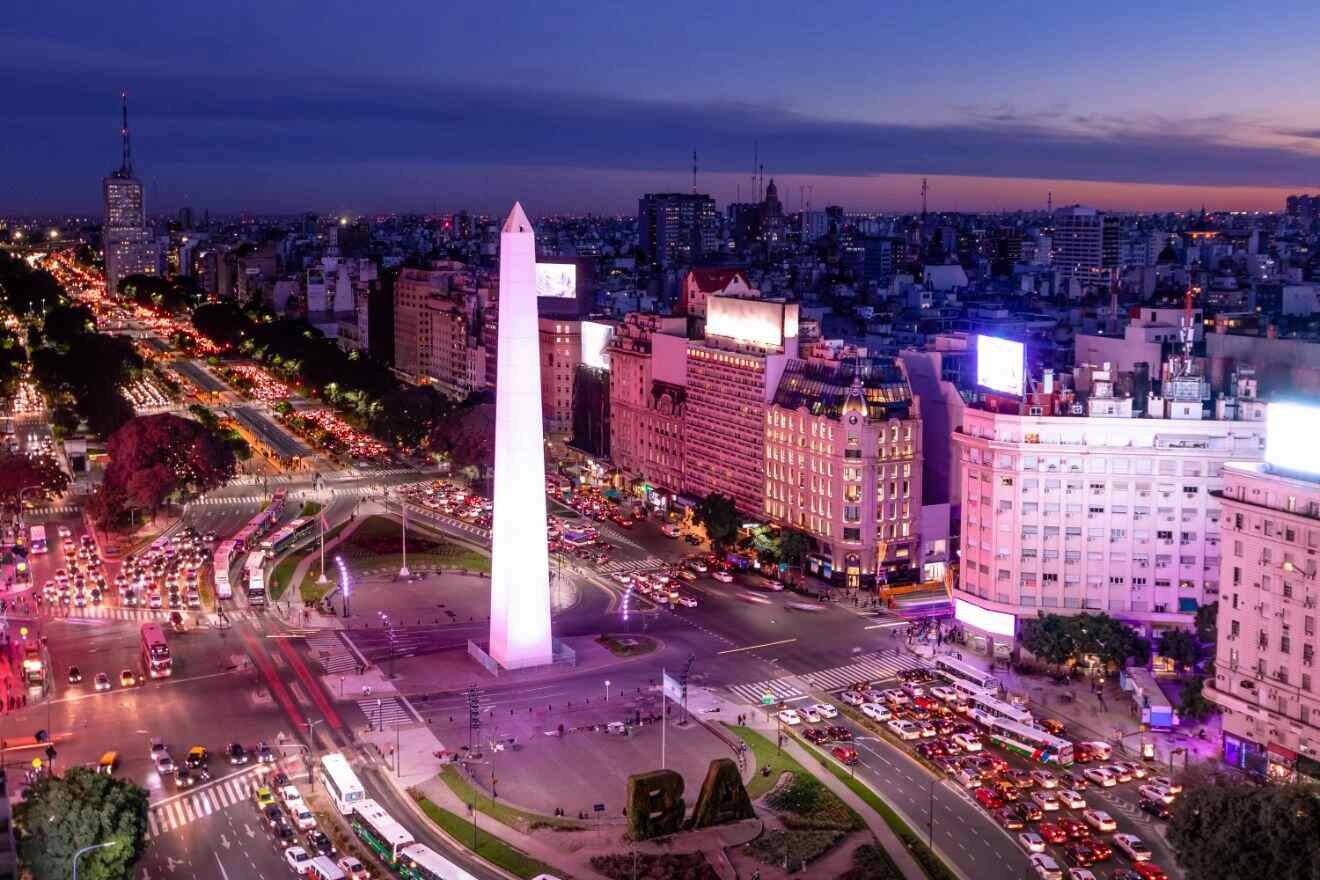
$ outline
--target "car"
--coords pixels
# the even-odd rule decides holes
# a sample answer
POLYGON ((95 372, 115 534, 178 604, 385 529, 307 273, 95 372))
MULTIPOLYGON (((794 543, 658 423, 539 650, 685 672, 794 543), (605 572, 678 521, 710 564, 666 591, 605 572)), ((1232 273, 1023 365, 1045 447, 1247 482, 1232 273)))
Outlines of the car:
POLYGON ((805 722, 815 724, 821 721, 820 715, 811 706, 807 706, 797 711, 805 722))
POLYGON ((1056 794, 1062 805, 1070 809, 1086 809, 1087 803, 1084 798, 1076 790, 1063 788, 1058 790, 1056 794))
POLYGON ((939 685, 931 688, 930 693, 937 698, 945 702, 952 702, 958 698, 957 692, 952 688, 947 686, 939 685))
POLYGON ((885 723, 889 729, 902 740, 918 740, 921 736, 921 730, 916 724, 910 721, 899 719, 892 719, 885 723))
POLYGON ((1102 840, 1097 838, 1088 838, 1085 842, 1090 848, 1092 858, 1097 861, 1101 861, 1109 859, 1113 854, 1112 848, 1102 840))
POLYGON ((1112 816, 1106 812, 1092 809, 1087 809, 1082 812, 1082 818, 1089 826, 1095 830, 1103 832, 1113 832, 1116 828, 1116 823, 1112 816))
POLYGON ((1037 833, 1047 841, 1053 844, 1060 844, 1066 842, 1068 838, 1068 834, 1060 825, 1050 822, 1041 822, 1037 827, 1037 833))
POLYGON ((1089 839, 1091 835, 1090 829, 1085 823, 1070 816, 1063 816, 1058 819, 1057 823, 1068 835, 1070 839, 1077 840, 1089 839))
POLYGON ((1056 811, 1060 809, 1060 802, 1053 792, 1043 789, 1038 789, 1031 794, 1032 800, 1045 811, 1056 811))
POLYGON ((1019 788, 1024 790, 1033 788, 1036 783, 1034 779, 1028 771, 1015 769, 1007 771, 1003 775, 1006 780, 1011 782, 1019 788))
POLYGON ((732 583, 734 579, 732 575, 727 572, 721 570, 717 570, 711 573, 711 577, 720 582, 725 584, 732 583))
POLYGON ((273 830, 278 826, 282 824, 287 826, 288 823, 283 812, 278 805, 271 803, 261 809, 265 824, 269 829, 273 830))
POLYGON ((58 535, 62 538, 72 538, 72 531, 69 526, 61 524, 57 528, 58 535))
POLYGON ((862 707, 867 701, 865 696, 862 692, 855 690, 847 690, 840 693, 840 698, 845 704, 856 707, 862 707))
POLYGON ((171 755, 167 752, 161 752, 154 755, 154 760, 157 771, 162 776, 171 774, 176 771, 176 766, 171 755))
POLYGON ((238 742, 234 742, 229 745, 226 751, 227 760, 232 765, 242 765, 248 763, 250 757, 246 749, 238 742))
POLYGON ((1084 843, 1078 843, 1065 848, 1065 858, 1072 865, 1083 867, 1089 867, 1093 865, 1095 861, 1091 848, 1084 843))
POLYGON ((920 721, 916 723, 921 737, 927 739, 936 737, 938 734, 938 730, 930 721, 920 721))
POLYGON ((1116 777, 1103 767, 1088 767, 1083 772, 1084 777, 1089 781, 1094 783, 1102 787, 1113 787, 1117 782, 1116 777))
POLYGON ((1040 821, 1043 817, 1043 810, 1036 804, 1030 801, 1020 801, 1013 806, 1022 820, 1031 822, 1040 821))
POLYGON ((826 732, 830 739, 839 742, 851 742, 854 738, 852 730, 843 726, 835 725, 829 727, 826 732))
POLYGON ((828 741, 829 737, 826 731, 820 728, 811 727, 802 731, 802 736, 810 742, 817 744, 822 744, 828 741))
POLYGON ((284 853, 285 861, 295 873, 301 875, 309 868, 312 862, 312 856, 302 846, 293 846, 285 849, 284 853))
POLYGON ((968 752, 980 752, 983 746, 979 737, 968 733, 956 733, 952 735, 951 740, 956 743, 963 749, 968 752))
POLYGON ((308 848, 317 855, 328 857, 333 857, 335 850, 332 842, 326 834, 318 829, 313 829, 306 834, 306 840, 308 848))
POLYGON ((345 856, 338 860, 337 865, 344 874, 347 880, 371 880, 371 876, 369 872, 365 867, 358 859, 351 856, 345 856))
POLYGON ((257 747, 256 756, 258 763, 274 763, 276 757, 266 741, 260 741, 257 747))
POLYGON ((1175 798, 1175 795, 1162 786, 1154 785, 1142 785, 1138 787, 1138 792, 1143 798, 1151 800, 1160 801, 1166 804, 1172 804, 1175 798))
POLYGON ((196 781, 195 777, 187 767, 179 767, 174 774, 175 783, 177 788, 182 789, 192 787, 196 781))
POLYGON ((684 542, 693 546, 699 546, 701 543, 701 538, 692 533, 684 533, 683 538, 684 542))
POLYGON ((894 706, 902 706, 910 703, 910 697, 900 689, 888 689, 881 692, 881 698, 886 702, 894 706))
POLYGON ((993 811, 993 816, 1006 831, 1021 830, 1024 826, 1022 821, 1013 810, 1005 807, 993 811))
POLYGON ((1131 867, 1131 871, 1137 875, 1142 880, 1168 880, 1167 875, 1161 868, 1148 861, 1134 862, 1131 867))
POLYGON ((977 802, 987 809, 998 809, 1003 807, 1004 803, 1003 799, 998 792, 991 788, 986 787, 982 787, 975 790, 974 795, 977 802))
POLYGON ((1020 844, 1029 852, 1034 853, 1043 853, 1047 845, 1045 839, 1035 832, 1023 832, 1018 834, 1017 839, 1020 844))
POLYGON ((885 707, 878 703, 863 703, 861 709, 864 715, 877 722, 882 722, 889 721, 893 714, 885 707))
POLYGON ((1066 731, 1065 725, 1059 720, 1052 718, 1046 718, 1038 721, 1037 725, 1052 735, 1062 737, 1066 731))
POLYGON ((1000 779, 995 779, 990 783, 990 787, 994 788, 1006 802, 1015 802, 1021 800, 1021 791, 1012 783, 1008 781, 1000 779))
POLYGON ((299 830, 307 831, 316 827, 316 821, 314 816, 302 799, 286 801, 286 807, 293 821, 299 830))
POLYGON ((167 746, 162 737, 152 737, 149 741, 149 756, 153 759, 159 754, 168 752, 167 746))
POLYGON ((1041 880, 1063 880, 1063 870, 1055 860, 1048 855, 1038 853, 1030 856, 1029 861, 1034 871, 1041 880))
POLYGON ((1062 783, 1076 791, 1085 791, 1089 786, 1089 782, 1081 772, 1065 772, 1060 774, 1062 783))
POLYGON ((967 788, 976 788, 983 785, 984 779, 978 771, 971 767, 959 767, 954 774, 956 781, 960 784, 967 788))
POLYGON ((1042 769, 1036 769, 1029 772, 1030 777, 1041 787, 1047 789, 1054 789, 1058 787, 1058 780, 1053 773, 1042 769))
MULTIPOLYGON (((1116 762, 1115 766, 1126 772, 1131 778, 1140 779, 1144 779, 1149 775, 1145 767, 1138 763, 1127 761, 1116 762)), ((1123 782, 1128 780, 1119 780, 1123 782)))
POLYGON ((119 678, 119 682, 122 687, 133 687, 136 683, 136 677, 132 670, 126 669, 121 671, 119 678))
POLYGON ((204 746, 196 745, 190 749, 186 758, 186 764, 189 768, 198 769, 205 768, 209 762, 209 752, 204 746))
POLYGON ((1168 805, 1161 801, 1154 801, 1147 799, 1141 799, 1138 805, 1141 810, 1158 820, 1166 821, 1170 818, 1171 812, 1168 807, 1168 805))
POLYGON ((838 711, 833 705, 826 703, 820 703, 812 707, 819 716, 824 719, 833 719, 838 717, 838 711))
POLYGON ((254 794, 254 799, 258 808, 263 810, 275 804, 275 797, 270 787, 264 785, 257 788, 254 794))
POLYGON ((1152 853, 1149 847, 1137 836, 1125 833, 1120 833, 1113 836, 1114 845, 1133 861, 1138 862, 1149 861, 1152 857, 1152 853))
POLYGON ((1091 871, 1084 868, 1078 868, 1074 867, 1069 869, 1066 876, 1066 880, 1098 880, 1095 874, 1091 871))
POLYGON ((78 666, 74 665, 68 668, 67 677, 68 684, 76 684, 82 682, 82 674, 78 666))
POLYGON ((777 716, 780 722, 791 726, 795 726, 802 723, 802 719, 794 709, 785 709, 778 712, 777 716))
POLYGON ((109 675, 104 672, 98 672, 94 678, 94 687, 96 691, 107 691, 111 689, 111 683, 109 675))
POLYGON ((685 593, 680 595, 676 601, 685 607, 693 608, 698 607, 698 603, 697 599, 685 593))
POLYGON ((831 754, 842 763, 849 766, 854 765, 858 763, 858 754, 855 748, 848 746, 838 745, 831 750, 831 754))
POLYGON ((1107 771, 1115 778, 1118 783, 1124 783, 1132 781, 1133 775, 1131 771, 1125 767, 1117 764, 1104 765, 1103 769, 1107 771))

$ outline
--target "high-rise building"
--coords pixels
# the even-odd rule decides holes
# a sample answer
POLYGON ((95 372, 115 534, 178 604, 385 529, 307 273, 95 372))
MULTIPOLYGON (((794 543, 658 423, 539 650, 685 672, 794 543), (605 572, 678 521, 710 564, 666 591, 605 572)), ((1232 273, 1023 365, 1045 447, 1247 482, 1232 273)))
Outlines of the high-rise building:
POLYGON ((610 368, 610 452, 613 463, 631 480, 650 485, 657 496, 680 491, 683 477, 683 418, 686 401, 687 343, 684 318, 630 312, 614 330, 607 349, 610 368))
POLYGON ((638 227, 639 245, 646 259, 654 266, 664 268, 698 263, 718 248, 719 222, 714 199, 707 195, 692 193, 659 193, 644 195, 638 202, 638 227))
POLYGON ((156 240, 147 227, 142 183, 133 175, 128 124, 126 93, 122 93, 122 161, 119 169, 103 179, 102 188, 104 214, 103 237, 107 293, 115 293, 121 280, 133 274, 155 275, 159 273, 159 254, 156 240))
POLYGON ((582 356, 582 322, 576 319, 541 317, 539 321, 539 339, 541 363, 542 401, 545 433, 566 439, 572 432, 573 414, 574 375, 582 356))
POLYGON ((1104 267, 1104 215, 1096 209, 1080 205, 1074 205, 1054 211, 1053 263, 1066 277, 1095 282, 1099 281, 1104 267))

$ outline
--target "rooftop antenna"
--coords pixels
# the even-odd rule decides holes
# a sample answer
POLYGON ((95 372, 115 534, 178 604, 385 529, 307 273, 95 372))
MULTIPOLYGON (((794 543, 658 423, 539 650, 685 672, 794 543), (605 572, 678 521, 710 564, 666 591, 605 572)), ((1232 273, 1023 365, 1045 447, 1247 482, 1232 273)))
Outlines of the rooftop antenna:
POLYGON ((1047 213, 1052 215, 1053 211, 1052 204, 1052 191, 1049 191, 1047 195, 1047 213))
POLYGON ((927 217, 928 197, 928 179, 923 177, 921 186, 922 208, 922 220, 925 221, 927 217))
MULTIPOLYGON (((754 140, 754 159, 752 169, 751 182, 754 193, 757 187, 757 170, 759 163, 759 141, 754 140)), ((759 201, 759 196, 757 200, 759 201)))
POLYGON ((132 175, 131 148, 128 121, 128 114, 127 93, 125 89, 121 92, 122 110, 122 124, 121 128, 122 144, 122 159, 120 172, 122 176, 128 177, 132 175))
POLYGON ((695 195, 697 191, 698 155, 695 149, 692 154, 692 193, 695 195))

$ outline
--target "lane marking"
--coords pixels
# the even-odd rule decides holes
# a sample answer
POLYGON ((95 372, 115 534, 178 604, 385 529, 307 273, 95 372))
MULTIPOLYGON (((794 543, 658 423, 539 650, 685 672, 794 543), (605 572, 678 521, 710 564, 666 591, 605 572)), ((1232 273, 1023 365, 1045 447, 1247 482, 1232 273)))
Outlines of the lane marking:
POLYGON ((725 650, 717 652, 719 655, 723 655, 748 651, 794 643, 798 641, 796 637, 787 639, 725 650))

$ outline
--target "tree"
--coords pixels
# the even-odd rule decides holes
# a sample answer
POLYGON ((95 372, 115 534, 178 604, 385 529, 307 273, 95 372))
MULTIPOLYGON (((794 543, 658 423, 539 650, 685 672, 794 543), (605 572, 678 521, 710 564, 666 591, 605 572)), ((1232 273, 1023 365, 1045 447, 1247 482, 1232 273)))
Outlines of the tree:
POLYGON ((495 420, 495 404, 482 402, 466 406, 453 418, 442 424, 433 435, 433 447, 448 454, 452 462, 460 468, 471 467, 477 471, 479 479, 484 479, 488 470, 494 466, 495 420))
POLYGON ((95 844, 112 843, 109 847, 87 852, 79 859, 78 876, 84 880, 127 880, 144 851, 148 802, 148 791, 136 785, 83 767, 73 767, 61 776, 43 774, 25 790, 22 801, 14 807, 14 821, 20 862, 27 866, 36 880, 63 880, 70 877, 73 855, 78 850, 95 844))
POLYGON ((56 497, 67 489, 70 478, 59 466, 57 461, 50 455, 32 455, 22 452, 0 452, 0 502, 10 509, 17 509, 22 490, 32 486, 42 486, 42 492, 29 492, 24 497, 31 499, 56 497))
POLYGON ((107 438, 134 417, 135 411, 130 401, 118 389, 107 389, 100 393, 89 394, 79 401, 79 410, 87 421, 89 430, 100 437, 107 438))
POLYGON ((251 329, 251 322, 243 312, 233 303, 223 302, 198 306, 192 313, 192 322, 195 329, 201 334, 222 348, 238 346, 251 329))
MULTIPOLYGON (((407 447, 416 447, 446 419, 455 414, 455 403, 432 388, 408 386, 388 393, 370 415, 369 426, 372 432, 383 440, 407 447)), ((363 392, 347 392, 345 398, 353 403, 359 415, 363 415, 360 400, 371 399, 363 392)))
POLYGON ((167 413, 133 418, 110 437, 107 445, 110 461, 104 480, 108 500, 122 495, 129 505, 155 512, 172 495, 190 496, 223 484, 233 476, 235 463, 233 451, 220 441, 200 422, 167 413))
POLYGON ((700 501, 694 511, 696 522, 705 528, 706 534, 718 554, 737 534, 741 520, 737 512, 734 500, 729 496, 713 492, 700 501))
POLYGON ((43 324, 43 335, 50 344, 61 346, 70 346, 83 337, 95 332, 95 316, 89 307, 79 305, 58 306, 47 311, 43 324))
POLYGON ((1202 644, 1217 644, 1217 615, 1219 606, 1217 602, 1199 606, 1195 616, 1195 632, 1197 637, 1202 644))
POLYGON ((1320 862, 1320 787, 1307 784, 1259 786, 1237 784, 1191 786, 1174 803, 1166 837, 1186 875, 1201 880, 1239 880, 1246 877, 1307 878, 1314 876, 1314 865, 1320 862))
POLYGON ((1162 631, 1158 640, 1158 651, 1160 655, 1174 662, 1178 671, 1183 671, 1189 668, 1194 668, 1200 659, 1201 650, 1199 641, 1190 631, 1182 629, 1171 629, 1162 631))
POLYGON ((794 529, 785 529, 780 533, 779 544, 779 551, 782 558, 791 563, 800 563, 803 557, 808 551, 810 544, 808 537, 802 532, 794 529))
POLYGON ((1178 710, 1181 717, 1195 721, 1203 721, 1219 711, 1218 706, 1205 697, 1203 690, 1205 679, 1205 675, 1198 675, 1184 682, 1180 698, 1178 710))
POLYGON ((1022 639, 1022 646, 1040 660, 1055 666, 1059 666, 1075 658, 1077 653, 1076 644, 1071 631, 1069 619, 1060 615, 1040 613, 1037 618, 1024 621, 1022 639))

